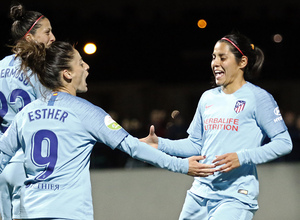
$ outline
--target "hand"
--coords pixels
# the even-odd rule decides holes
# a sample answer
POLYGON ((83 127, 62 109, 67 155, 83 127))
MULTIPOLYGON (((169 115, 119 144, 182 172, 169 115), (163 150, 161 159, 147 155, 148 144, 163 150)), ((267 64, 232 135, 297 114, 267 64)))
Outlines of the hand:
POLYGON ((216 170, 212 168, 215 168, 215 166, 214 164, 208 165, 210 164, 205 164, 199 163, 199 161, 204 159, 207 157, 203 156, 193 156, 188 158, 189 164, 189 168, 188 175, 193 176, 202 177, 206 177, 210 175, 213 175, 216 170))
POLYGON ((155 129, 154 125, 152 125, 150 126, 149 135, 147 137, 139 139, 142 142, 146 143, 151 146, 157 149, 158 147, 158 138, 156 134, 155 133, 155 129))
POLYGON ((228 172, 240 166, 240 165, 237 153, 228 153, 220 156, 216 156, 216 158, 217 159, 213 160, 214 165, 217 166, 224 165, 216 170, 222 172, 228 172))

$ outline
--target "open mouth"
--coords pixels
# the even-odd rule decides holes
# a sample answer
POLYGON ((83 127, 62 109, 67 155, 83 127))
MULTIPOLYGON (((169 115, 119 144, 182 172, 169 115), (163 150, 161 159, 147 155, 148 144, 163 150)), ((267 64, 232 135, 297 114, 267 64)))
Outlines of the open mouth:
POLYGON ((214 71, 215 77, 216 79, 220 79, 221 77, 225 75, 224 71, 216 70, 214 71))

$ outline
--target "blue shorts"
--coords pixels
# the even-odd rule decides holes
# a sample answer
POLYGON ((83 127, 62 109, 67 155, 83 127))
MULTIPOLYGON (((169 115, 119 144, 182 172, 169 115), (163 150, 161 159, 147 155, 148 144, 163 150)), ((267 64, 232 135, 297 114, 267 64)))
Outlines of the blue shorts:
POLYGON ((21 162, 14 162, 8 164, 0 175, 0 209, 2 220, 20 219, 20 191, 21 187, 24 183, 26 177, 23 163, 21 162))
POLYGON ((258 205, 251 205, 243 203, 237 199, 231 198, 219 200, 213 200, 200 197, 192 193, 188 190, 184 204, 180 215, 179 220, 251 220, 258 208, 258 205))

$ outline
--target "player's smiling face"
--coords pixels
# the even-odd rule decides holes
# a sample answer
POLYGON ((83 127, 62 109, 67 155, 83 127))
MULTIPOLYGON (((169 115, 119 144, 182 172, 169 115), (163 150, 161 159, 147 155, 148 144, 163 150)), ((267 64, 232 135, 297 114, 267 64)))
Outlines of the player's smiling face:
POLYGON ((82 58, 79 53, 75 48, 74 50, 74 58, 70 64, 71 68, 72 76, 72 86, 74 91, 76 91, 76 93, 82 93, 87 91, 88 90, 87 86, 86 79, 88 75, 89 65, 82 60, 82 58))
POLYGON ((214 50, 212 56, 211 68, 215 77, 215 81, 217 85, 222 87, 223 91, 227 90, 229 92, 233 92, 237 90, 241 82, 245 82, 244 78, 243 73, 244 64, 238 63, 234 54, 230 51, 230 47, 228 43, 222 42, 217 42, 214 48, 214 50))

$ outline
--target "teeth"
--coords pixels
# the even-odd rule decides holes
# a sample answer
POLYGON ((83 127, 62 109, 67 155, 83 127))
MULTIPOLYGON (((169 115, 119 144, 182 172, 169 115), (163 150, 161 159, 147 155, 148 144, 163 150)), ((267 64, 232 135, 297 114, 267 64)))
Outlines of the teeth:
POLYGON ((222 74, 224 72, 222 71, 215 71, 215 74, 222 74))

